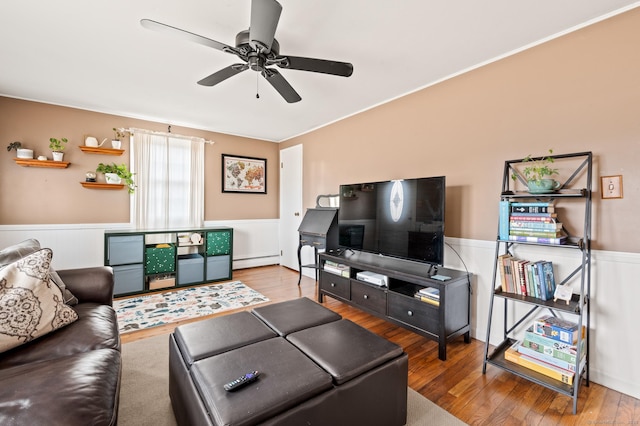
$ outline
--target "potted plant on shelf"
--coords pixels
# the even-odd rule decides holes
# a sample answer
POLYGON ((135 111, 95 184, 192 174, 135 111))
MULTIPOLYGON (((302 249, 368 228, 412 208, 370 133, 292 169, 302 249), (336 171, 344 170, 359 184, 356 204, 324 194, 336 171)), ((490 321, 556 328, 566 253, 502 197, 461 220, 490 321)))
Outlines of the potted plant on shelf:
POLYGON ((133 173, 130 172, 125 164, 118 165, 114 163, 109 164, 99 163, 98 167, 96 168, 96 172, 105 174, 105 179, 108 184, 120 184, 123 179, 127 187, 129 193, 133 193, 136 187, 135 183, 133 179, 133 173))
POLYGON ((112 148, 116 149, 120 149, 121 147, 121 138, 125 137, 127 132, 123 129, 113 128, 114 133, 114 137, 111 142, 112 144, 112 148))
MULTIPOLYGON (((523 169, 522 174, 527 183, 529 192, 533 194, 542 193, 550 193, 560 188, 560 183, 550 177, 559 173, 558 170, 551 167, 554 162, 554 158, 549 156, 538 158, 532 158, 530 154, 522 160, 522 163, 527 163, 523 169)), ((512 175, 512 179, 516 181, 520 175, 515 171, 512 175)), ((549 155, 553 154, 553 150, 549 149, 549 155)))
POLYGON ((7 151, 16 150, 16 154, 17 158, 29 159, 33 159, 33 150, 29 149, 23 148, 21 142, 17 141, 15 141, 10 143, 7 147, 7 151))
POLYGON ((49 140, 50 142, 49 147, 52 151, 54 161, 63 161, 63 152, 65 148, 65 144, 68 142, 68 138, 63 138, 59 139, 55 138, 50 138, 49 140))

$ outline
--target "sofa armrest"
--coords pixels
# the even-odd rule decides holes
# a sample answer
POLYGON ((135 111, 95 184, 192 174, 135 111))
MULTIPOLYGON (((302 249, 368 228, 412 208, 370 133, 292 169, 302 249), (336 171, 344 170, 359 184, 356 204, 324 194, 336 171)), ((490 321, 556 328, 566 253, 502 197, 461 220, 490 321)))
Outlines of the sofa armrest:
POLYGON ((113 271, 111 267, 103 266, 95 267, 60 270, 56 270, 70 292, 77 297, 80 303, 85 302, 93 302, 112 306, 114 287, 113 271))

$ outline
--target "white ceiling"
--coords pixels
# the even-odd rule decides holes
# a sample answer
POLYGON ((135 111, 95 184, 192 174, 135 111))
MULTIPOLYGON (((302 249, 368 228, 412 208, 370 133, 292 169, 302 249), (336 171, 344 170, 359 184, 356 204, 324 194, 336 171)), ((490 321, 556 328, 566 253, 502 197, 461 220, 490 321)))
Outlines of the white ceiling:
POLYGON ((282 54, 352 62, 355 72, 349 78, 292 70, 279 70, 303 99, 290 105, 256 72, 246 71, 210 88, 197 85, 196 81, 238 61, 235 56, 172 36, 143 28, 138 22, 144 17, 174 26, 234 46, 236 33, 249 27, 251 0, 59 0, 55 1, 3 0, 0 4, 0 95, 66 106, 278 142, 282 141, 428 86, 442 80, 626 10, 640 6, 640 1, 620 0, 396 0, 279 0, 283 9, 276 35, 282 54))

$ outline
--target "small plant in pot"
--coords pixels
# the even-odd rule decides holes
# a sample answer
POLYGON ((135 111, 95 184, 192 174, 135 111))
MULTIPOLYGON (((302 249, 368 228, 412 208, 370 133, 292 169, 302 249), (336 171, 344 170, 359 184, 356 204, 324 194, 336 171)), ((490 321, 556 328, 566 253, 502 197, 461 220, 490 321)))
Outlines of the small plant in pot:
POLYGON ((7 147, 7 151, 10 152, 10 151, 15 149, 17 158, 32 159, 33 157, 33 150, 22 148, 22 144, 18 141, 15 141, 10 143, 7 147))
POLYGON ((123 129, 113 128, 114 136, 114 137, 111 142, 112 144, 112 148, 116 149, 120 149, 121 147, 121 139, 125 138, 126 136, 127 131, 123 129))
POLYGON ((59 139, 55 138, 50 138, 49 140, 50 142, 49 147, 52 151, 54 161, 62 161, 63 157, 63 152, 65 148, 65 144, 68 142, 68 138, 63 138, 59 139))
MULTIPOLYGON (((550 193, 560 188, 560 182, 557 181, 551 178, 551 176, 558 174, 558 170, 552 167, 555 158, 549 156, 538 158, 532 158, 530 154, 522 160, 522 163, 527 163, 522 172, 525 179, 530 193, 550 193)), ((512 178, 515 182, 519 177, 518 173, 512 173, 512 178)), ((549 155, 553 154, 553 150, 549 149, 549 155)))
POLYGON ((107 183, 112 184, 120 184, 123 179, 127 187, 130 194, 134 192, 136 186, 133 179, 133 175, 125 164, 118 165, 114 163, 109 164, 99 163, 98 167, 96 168, 96 172, 105 174, 105 179, 107 183))

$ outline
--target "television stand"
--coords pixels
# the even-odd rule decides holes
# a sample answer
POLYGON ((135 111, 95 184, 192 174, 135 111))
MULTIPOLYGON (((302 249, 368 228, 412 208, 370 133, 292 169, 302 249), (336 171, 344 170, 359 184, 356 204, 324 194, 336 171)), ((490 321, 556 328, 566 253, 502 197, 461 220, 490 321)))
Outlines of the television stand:
POLYGON ((462 335, 466 344, 470 342, 470 273, 441 267, 436 269, 436 273, 452 277, 444 282, 433 278, 432 268, 424 268, 426 264, 364 252, 356 251, 347 255, 343 252, 327 252, 319 254, 319 266, 320 272, 318 302, 322 303, 325 295, 336 299, 428 338, 437 341, 439 346, 439 359, 446 360, 446 343, 462 335), (388 276, 388 287, 383 287, 357 280, 356 274, 362 271, 369 271, 388 276), (439 290, 440 300, 435 304, 414 297, 415 293, 426 287, 433 287, 439 290), (344 265, 348 267, 339 275, 324 268, 327 262, 344 265))

